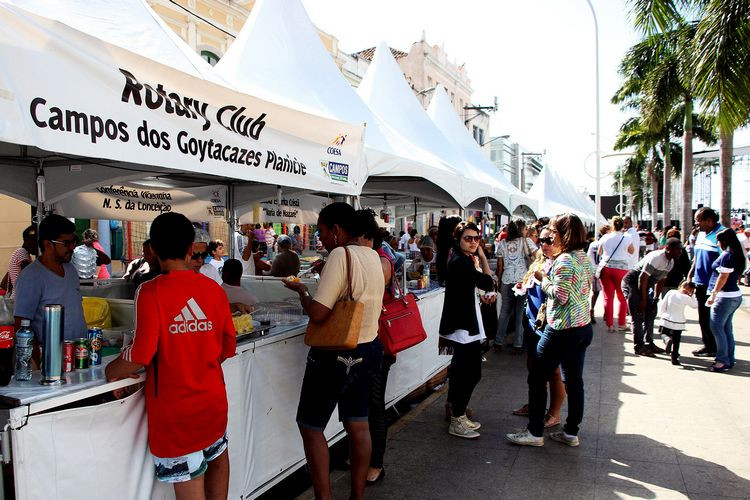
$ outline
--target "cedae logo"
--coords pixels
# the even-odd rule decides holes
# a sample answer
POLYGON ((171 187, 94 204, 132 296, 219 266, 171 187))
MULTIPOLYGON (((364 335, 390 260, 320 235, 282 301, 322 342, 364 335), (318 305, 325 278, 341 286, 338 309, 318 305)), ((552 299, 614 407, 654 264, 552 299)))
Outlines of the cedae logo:
POLYGON ((338 146, 342 146, 346 140, 347 136, 346 134, 340 134, 335 137, 331 143, 333 145, 338 146))
POLYGON ((213 329, 212 322, 208 320, 205 314, 196 302, 194 298, 190 298, 182 309, 180 314, 176 315, 173 322, 169 327, 170 334, 200 332, 205 332, 213 329))

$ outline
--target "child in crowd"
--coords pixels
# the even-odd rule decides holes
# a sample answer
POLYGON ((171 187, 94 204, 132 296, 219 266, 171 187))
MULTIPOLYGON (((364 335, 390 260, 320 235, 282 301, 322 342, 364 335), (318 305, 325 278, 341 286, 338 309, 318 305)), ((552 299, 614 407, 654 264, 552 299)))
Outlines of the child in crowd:
POLYGON ((682 365, 679 361, 679 349, 682 332, 685 330, 685 321, 684 308, 687 306, 697 309, 698 303, 694 294, 696 286, 691 282, 683 281, 677 290, 670 290, 664 297, 659 304, 658 312, 660 324, 660 330, 662 338, 666 345, 666 352, 671 355, 672 364, 678 366, 682 365))

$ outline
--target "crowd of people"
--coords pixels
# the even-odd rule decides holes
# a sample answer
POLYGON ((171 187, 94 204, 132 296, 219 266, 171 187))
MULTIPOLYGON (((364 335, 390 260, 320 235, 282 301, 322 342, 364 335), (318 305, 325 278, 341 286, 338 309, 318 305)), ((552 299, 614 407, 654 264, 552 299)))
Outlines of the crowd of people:
MULTIPOLYGON (((714 357, 711 372, 730 371, 736 362, 732 321, 743 297, 738 285, 746 269, 750 244, 742 226, 723 228, 715 211, 704 207, 695 212, 695 228, 686 239, 677 228, 666 228, 650 243, 637 232, 630 217, 614 217, 593 240, 576 214, 563 214, 526 224, 523 220, 512 220, 487 242, 479 225, 448 216, 421 237, 414 229, 395 237, 378 225, 373 212, 338 202, 328 205, 319 213, 317 239, 328 254, 314 295, 301 280, 284 279, 284 286, 297 293, 311 324, 325 322, 346 294, 363 305, 357 345, 349 351, 310 347, 296 417, 316 497, 331 497, 328 444, 323 432, 336 406, 350 441, 351 498, 363 498, 364 488, 385 478, 385 390, 395 355, 385 356, 378 336, 378 321, 384 304, 397 296, 397 273, 436 273, 436 282, 445 288, 438 343, 441 353, 452 355, 448 373, 447 410, 449 436, 478 439, 482 427, 469 406, 473 391, 481 379, 483 354, 493 347, 495 352, 525 353, 528 372, 528 400, 512 412, 530 419, 526 429, 505 435, 512 444, 543 447, 545 429, 549 439, 577 447, 585 400, 583 377, 586 352, 593 339, 594 305, 600 291, 604 294, 604 322, 608 333, 632 331, 635 355, 652 357, 666 352, 673 365, 680 365, 680 339, 686 327, 684 307, 697 307, 703 346, 692 355, 714 357), (654 328, 658 326, 664 349, 655 344, 654 328), (563 424, 561 409, 567 398, 569 412, 563 424), (407 256, 413 258, 409 266, 401 269, 407 256)), ((226 395, 220 365, 236 351, 232 311, 248 312, 258 300, 240 284, 241 276, 250 272, 289 277, 299 273, 299 234, 269 236, 270 226, 247 231, 241 259, 227 258, 223 241, 213 239, 178 213, 158 215, 143 246, 143 257, 131 263, 124 276, 139 285, 135 296, 136 328, 133 342, 105 369, 109 381, 129 376, 144 368, 147 372, 146 393, 150 447, 158 480, 173 483, 178 497, 190 498, 200 493, 226 495, 229 475, 226 395), (202 335, 177 335, 187 315, 194 318, 202 335), (271 247, 276 257, 270 262, 258 257, 271 247)), ((52 214, 23 232, 23 244, 12 256, 7 286, 15 293, 15 319, 30 319, 39 333, 43 304, 65 304, 65 338, 81 337, 85 331, 78 278, 94 276, 107 261, 93 230, 86 231, 79 246, 72 221, 52 214)))

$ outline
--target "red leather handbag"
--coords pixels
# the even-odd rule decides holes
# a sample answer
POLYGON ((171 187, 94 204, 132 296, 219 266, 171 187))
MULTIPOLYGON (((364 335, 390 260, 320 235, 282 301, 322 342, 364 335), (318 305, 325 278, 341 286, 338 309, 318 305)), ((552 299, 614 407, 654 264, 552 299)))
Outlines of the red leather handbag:
POLYGON ((384 355, 393 355, 424 341, 427 337, 417 305, 417 297, 411 293, 404 295, 397 280, 394 276, 400 298, 395 298, 383 305, 379 321, 378 335, 384 350, 384 355))

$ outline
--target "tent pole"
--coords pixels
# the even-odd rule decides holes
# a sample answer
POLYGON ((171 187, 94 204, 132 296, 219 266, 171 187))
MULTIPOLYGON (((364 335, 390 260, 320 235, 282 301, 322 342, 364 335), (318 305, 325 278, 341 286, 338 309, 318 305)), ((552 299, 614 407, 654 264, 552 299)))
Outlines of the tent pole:
POLYGON ((226 192, 226 200, 225 215, 228 225, 228 241, 226 242, 228 246, 227 253, 233 259, 235 255, 236 237, 236 222, 234 210, 234 185, 230 183, 225 186, 226 192))
POLYGON ((46 198, 46 187, 44 171, 42 166, 43 160, 39 160, 39 167, 37 171, 36 183, 37 187, 37 213, 36 217, 38 225, 44 217, 45 204, 46 198))

